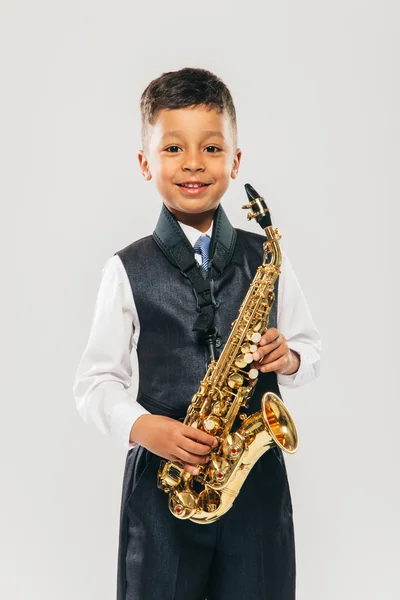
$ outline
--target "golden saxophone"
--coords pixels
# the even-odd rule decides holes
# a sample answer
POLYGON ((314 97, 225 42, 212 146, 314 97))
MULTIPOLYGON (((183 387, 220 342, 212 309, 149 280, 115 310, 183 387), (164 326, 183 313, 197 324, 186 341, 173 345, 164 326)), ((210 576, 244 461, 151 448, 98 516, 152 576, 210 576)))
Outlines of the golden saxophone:
POLYGON ((243 422, 236 431, 231 431, 240 409, 247 408, 257 382, 258 370, 251 367, 252 357, 263 334, 267 330, 270 312, 275 299, 274 284, 280 273, 282 257, 279 242, 281 235, 278 229, 273 229, 268 209, 263 198, 259 196, 251 185, 244 184, 249 202, 242 207, 253 211, 248 214, 248 220, 255 218, 266 233, 263 260, 257 271, 231 330, 228 340, 217 361, 210 362, 206 373, 188 408, 184 424, 198 428, 216 437, 218 444, 211 452, 211 457, 207 465, 199 465, 199 473, 196 477, 185 471, 182 463, 175 461, 162 461, 158 473, 158 487, 169 494, 169 508, 174 516, 201 524, 214 522, 230 509, 252 467, 261 456, 275 445, 291 454, 297 450, 298 438, 294 422, 283 402, 275 393, 267 392, 261 397, 261 410, 248 417, 244 414, 238 415, 243 422))

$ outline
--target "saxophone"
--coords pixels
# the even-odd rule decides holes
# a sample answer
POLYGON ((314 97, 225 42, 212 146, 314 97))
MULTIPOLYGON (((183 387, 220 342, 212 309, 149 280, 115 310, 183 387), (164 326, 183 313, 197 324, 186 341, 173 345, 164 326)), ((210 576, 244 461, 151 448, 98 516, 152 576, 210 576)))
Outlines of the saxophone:
POLYGON ((213 523, 230 509, 252 467, 261 456, 275 445, 291 454, 297 451, 298 439, 295 424, 283 402, 275 393, 267 392, 262 397, 260 410, 248 417, 238 410, 248 407, 248 402, 254 392, 259 371, 251 367, 252 355, 268 325, 269 317, 275 297, 274 284, 280 273, 282 258, 279 242, 281 235, 278 229, 273 229, 268 209, 263 198, 259 196, 250 184, 244 184, 249 202, 241 208, 253 210, 248 215, 248 220, 255 218, 265 231, 266 239, 263 245, 263 260, 257 271, 232 327, 228 340, 218 359, 210 362, 206 373, 191 401, 184 421, 186 425, 198 428, 216 437, 218 444, 211 452, 208 464, 198 466, 199 474, 194 476, 184 470, 182 463, 175 461, 162 461, 159 468, 157 486, 169 494, 169 509, 175 517, 203 524, 213 523), (242 422, 236 431, 232 431, 237 416, 242 422))

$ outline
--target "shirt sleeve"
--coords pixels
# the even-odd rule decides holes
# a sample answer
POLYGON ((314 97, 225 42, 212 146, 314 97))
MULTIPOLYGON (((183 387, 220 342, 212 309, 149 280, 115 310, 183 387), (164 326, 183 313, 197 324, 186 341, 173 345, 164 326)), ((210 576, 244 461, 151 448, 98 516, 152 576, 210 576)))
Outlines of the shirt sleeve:
POLYGON ((277 322, 277 328, 286 338, 289 348, 300 355, 300 365, 297 372, 291 375, 277 374, 278 384, 289 387, 295 388, 306 384, 318 377, 320 370, 321 340, 320 334, 314 322, 297 278, 286 254, 282 250, 282 263, 278 291, 277 322))
POLYGON ((136 349, 140 330, 139 320, 127 274, 118 255, 108 259, 103 268, 89 338, 75 376, 73 391, 78 412, 86 423, 92 422, 102 433, 110 435, 127 450, 137 444, 129 442, 130 430, 138 417, 149 413, 136 400, 136 393, 132 394, 132 375, 131 352, 136 349))

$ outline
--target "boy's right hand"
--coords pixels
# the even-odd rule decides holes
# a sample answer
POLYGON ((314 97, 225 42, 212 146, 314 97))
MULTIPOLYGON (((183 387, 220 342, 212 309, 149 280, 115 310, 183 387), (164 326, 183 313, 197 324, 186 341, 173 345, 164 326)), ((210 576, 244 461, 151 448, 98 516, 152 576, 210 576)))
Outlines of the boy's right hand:
POLYGON ((168 460, 174 461, 178 460, 183 463, 185 471, 193 475, 198 474, 197 465, 205 464, 209 461, 211 449, 217 445, 217 440, 212 436, 198 429, 186 425, 174 419, 159 415, 146 414, 140 416, 133 425, 130 434, 130 441, 141 445, 155 454, 168 460))

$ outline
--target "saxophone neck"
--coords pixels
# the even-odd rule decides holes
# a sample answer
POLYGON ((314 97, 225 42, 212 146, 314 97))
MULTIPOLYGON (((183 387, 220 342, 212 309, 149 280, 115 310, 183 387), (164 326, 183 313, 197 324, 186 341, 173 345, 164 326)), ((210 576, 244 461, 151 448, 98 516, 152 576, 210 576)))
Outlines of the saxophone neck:
POLYGON ((278 228, 274 228, 271 226, 266 226, 264 230, 266 234, 267 239, 264 243, 264 248, 263 265, 269 264, 274 266, 279 269, 281 265, 282 261, 282 255, 279 243, 279 241, 281 238, 281 234, 278 228))

